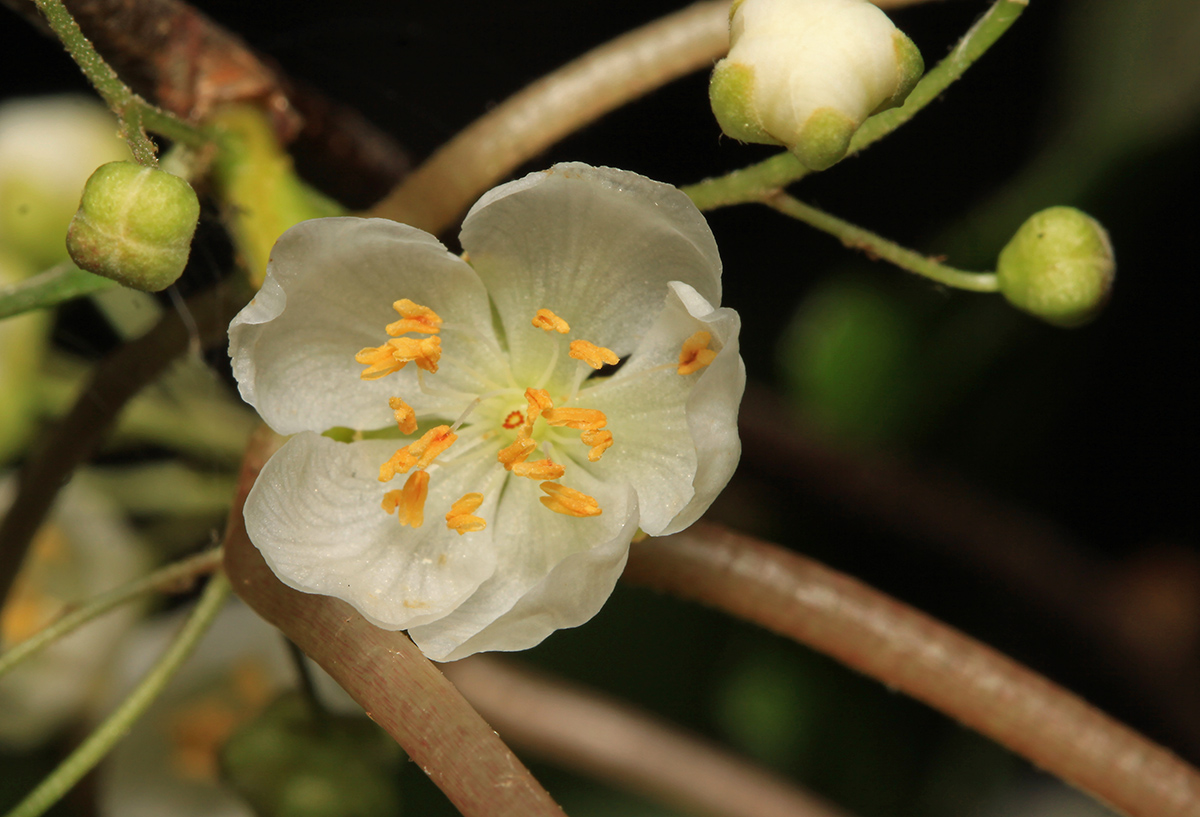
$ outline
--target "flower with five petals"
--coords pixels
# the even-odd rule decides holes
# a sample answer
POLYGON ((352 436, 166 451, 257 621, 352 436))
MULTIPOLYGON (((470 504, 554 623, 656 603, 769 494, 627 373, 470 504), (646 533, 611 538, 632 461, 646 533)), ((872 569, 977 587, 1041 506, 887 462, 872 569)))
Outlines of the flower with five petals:
POLYGON ((344 599, 378 627, 403 629, 431 659, 453 660, 484 650, 518 650, 536 645, 555 629, 577 626, 598 612, 623 568, 631 540, 639 528, 651 536, 680 531, 700 516, 727 482, 740 454, 735 420, 746 376, 738 351, 739 316, 720 303, 720 259, 704 217, 679 190, 628 172, 565 163, 494 189, 473 206, 461 229, 462 257, 454 256, 429 234, 391 221, 342 218, 303 222, 278 240, 262 291, 230 325, 230 351, 241 394, 278 433, 294 435, 268 462, 245 503, 248 535, 279 578, 294 588, 344 599))

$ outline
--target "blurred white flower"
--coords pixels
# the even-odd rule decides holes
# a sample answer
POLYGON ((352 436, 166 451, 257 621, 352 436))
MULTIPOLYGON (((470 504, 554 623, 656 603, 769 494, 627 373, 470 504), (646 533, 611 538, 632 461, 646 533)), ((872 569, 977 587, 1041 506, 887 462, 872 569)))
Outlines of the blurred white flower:
POLYGON ((724 133, 741 141, 787 146, 809 169, 823 170, 844 157, 853 134, 869 115, 902 103, 923 72, 923 60, 915 45, 869 0, 734 0, 730 21, 730 52, 714 68, 710 86, 710 101, 724 133))
POLYGON ((479 651, 528 649, 559 628, 576 626, 593 616, 611 592, 638 527, 653 536, 678 531, 698 519, 729 479, 740 453, 735 420, 744 384, 736 312, 720 307, 720 259, 704 217, 680 191, 631 173, 567 163, 499 187, 480 199, 462 225, 462 259, 420 230, 383 220, 327 219, 302 223, 279 239, 262 292, 232 323, 230 350, 242 395, 279 434, 297 434, 267 463, 245 506, 248 535, 280 578, 295 589, 342 598, 380 627, 405 630, 431 659, 454 660, 479 651), (380 484, 407 472, 402 490, 380 484))
POLYGON ((76 211, 85 182, 96 168, 106 163, 130 158, 126 144, 119 138, 116 120, 102 103, 81 94, 15 99, 0 105, 0 247, 23 257, 37 271, 67 259, 65 241, 67 228, 76 211))
MULTIPOLYGON (((0 648, 5 649, 31 636, 79 602, 139 577, 149 568, 142 546, 104 497, 73 482, 64 488, 48 523, 41 529, 0 613, 0 648)), ((34 746, 80 715, 96 696, 103 670, 108 666, 113 648, 140 612, 137 605, 127 605, 93 621, 28 658, 0 679, 0 746, 19 749, 34 746)), ((7 511, 16 487, 13 480, 0 482, 0 514, 7 511)))

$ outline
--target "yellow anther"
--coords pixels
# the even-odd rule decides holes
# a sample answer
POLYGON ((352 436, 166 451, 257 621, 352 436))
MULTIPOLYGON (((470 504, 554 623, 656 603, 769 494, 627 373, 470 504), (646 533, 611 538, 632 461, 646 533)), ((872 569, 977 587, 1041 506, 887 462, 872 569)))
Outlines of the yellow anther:
POLYGON ((582 361, 598 371, 604 364, 615 365, 619 362, 619 357, 610 349, 596 345, 586 340, 575 340, 570 343, 569 356, 582 361))
POLYGON ((439 337, 417 339, 411 338, 398 338, 390 340, 378 347, 368 347, 361 350, 354 356, 356 361, 369 367, 359 375, 365 380, 374 380, 400 370, 409 362, 416 362, 419 368, 433 373, 437 372, 441 351, 439 337))
POLYGON ((522 463, 537 446, 535 441, 527 437, 518 437, 511 445, 498 452, 498 460, 506 469, 511 470, 515 464, 522 463))
POLYGON ((539 486, 548 496, 539 498, 542 504, 554 512, 576 517, 599 516, 603 512, 594 498, 575 489, 553 482, 544 482, 539 486))
POLYGON ((440 425, 428 431, 416 441, 397 450, 389 460, 381 466, 379 481, 384 482, 388 481, 397 473, 405 473, 414 466, 420 469, 428 468, 438 456, 446 450, 457 438, 448 425, 440 425))
POLYGON ((591 446, 588 455, 588 461, 593 462, 598 461, 606 450, 613 445, 613 436, 611 432, 606 430, 599 430, 589 429, 583 431, 581 435, 581 441, 586 445, 591 446))
POLYGON ((486 527, 486 521, 471 514, 479 508, 483 501, 483 495, 479 493, 468 493, 452 504, 450 511, 445 517, 448 528, 454 530, 461 535, 467 532, 474 532, 482 530, 486 527))
POLYGON ((552 480, 560 478, 565 474, 565 467, 548 459, 531 462, 522 462, 514 463, 509 470, 515 475, 532 479, 545 480, 552 480))
POLYGON ((607 422, 606 414, 598 410, 583 408, 553 408, 543 413, 543 417, 550 426, 559 427, 566 427, 578 430, 596 430, 604 428, 607 422))
POLYGON ((553 404, 548 392, 543 389, 527 388, 525 394, 528 404, 528 408, 522 428, 518 432, 518 437, 527 437, 531 436, 535 422, 542 413, 552 408, 553 404))
POLYGON ((681 349, 677 371, 678 375, 689 375, 709 365, 717 356, 717 352, 708 348, 711 338, 711 333, 702 330, 695 333, 684 342, 681 349))
POLYGON ((552 331, 556 331, 561 334, 565 334, 569 332, 570 328, 566 321, 556 315, 548 309, 542 309, 538 310, 532 321, 533 326, 544 330, 548 332, 552 331))
POLYGON ((393 307, 403 318, 386 326, 387 334, 394 337, 410 332, 417 332, 427 334, 438 334, 443 321, 432 309, 415 303, 407 299, 402 299, 393 303, 393 307))
POLYGON ((393 412, 400 431, 406 435, 415 433, 417 428, 417 424, 414 410, 399 397, 389 398, 389 405, 393 412))
POLYGON ((398 520, 400 524, 416 528, 422 526, 424 507, 428 493, 429 476, 426 471, 418 470, 409 476, 403 489, 390 491, 385 494, 381 503, 381 508, 389 514, 398 511, 398 520))

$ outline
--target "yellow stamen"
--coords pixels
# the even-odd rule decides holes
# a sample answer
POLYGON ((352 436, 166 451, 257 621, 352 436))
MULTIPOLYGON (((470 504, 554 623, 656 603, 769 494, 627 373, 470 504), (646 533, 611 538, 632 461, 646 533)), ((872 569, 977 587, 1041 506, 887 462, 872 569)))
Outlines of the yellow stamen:
POLYGON ((423 524, 423 512, 428 493, 429 476, 426 471, 418 470, 409 476, 403 489, 386 492, 381 503, 381 508, 389 514, 398 511, 398 520, 400 524, 417 528, 423 524))
POLYGON ((514 475, 539 480, 551 480, 561 478, 565 473, 565 466, 552 462, 549 458, 533 462, 522 462, 514 463, 509 469, 514 475))
POLYGON ((514 465, 523 462, 537 446, 536 442, 530 438, 519 436, 511 445, 498 452, 498 460, 506 469, 511 470, 514 465))
POLYGON ((548 309, 543 309, 538 310, 535 316, 532 320, 532 325, 537 328, 543 329, 547 332, 556 331, 561 334, 565 334, 569 332, 570 328, 566 321, 556 315, 548 309))
POLYGON ((543 417, 550 426, 559 427, 566 427, 578 430, 597 430, 603 428, 607 423, 606 415, 599 410, 582 408, 553 408, 543 413, 543 417))
POLYGON ((604 364, 615 365, 619 362, 619 357, 610 349, 598 346, 586 340, 575 340, 570 343, 569 356, 584 362, 593 368, 599 370, 604 364))
POLYGON ((553 482, 544 482, 539 486, 548 496, 539 498, 542 504, 554 512, 577 517, 587 517, 599 515, 603 512, 594 498, 575 489, 553 482))
POLYGON ((405 473, 415 466, 420 469, 426 468, 457 439, 457 435, 451 432, 449 425, 440 425, 428 431, 418 440, 397 450, 390 459, 381 466, 379 481, 386 482, 393 478, 396 473, 405 473))
POLYGON ((397 423, 400 431, 406 435, 415 433, 417 426, 414 410, 399 397, 389 398, 389 405, 393 411, 397 423))
POLYGON ((394 337, 410 332, 416 332, 428 334, 438 334, 443 321, 432 309, 415 303, 407 299, 402 299, 393 303, 393 307, 403 318, 386 326, 387 334, 394 337))
POLYGON ((467 532, 474 532, 482 530, 486 527, 486 521, 471 514, 479 508, 483 501, 483 495, 479 493, 468 493, 452 504, 450 512, 445 515, 448 528, 454 530, 461 535, 467 532))
POLYGON ((534 424, 542 413, 552 408, 553 404, 548 392, 543 389, 526 388, 525 394, 528 404, 528 408, 523 426, 518 432, 518 436, 527 438, 531 436, 534 424))
POLYGON ((441 353, 439 337, 417 339, 411 338, 398 338, 390 340, 378 347, 368 347, 359 351, 355 356, 356 362, 370 366, 360 375, 363 380, 374 380, 400 370, 409 362, 416 362, 419 368, 436 374, 441 353))
POLYGON ((717 352, 708 348, 711 338, 711 333, 702 330, 695 333, 684 342, 681 349, 677 371, 678 375, 689 375, 709 365, 717 356, 717 352))
POLYGON ((581 437, 581 441, 586 445, 591 446, 588 456, 589 462, 594 462, 598 461, 606 450, 613 445, 613 436, 610 431, 602 430, 587 429, 582 432, 581 437))

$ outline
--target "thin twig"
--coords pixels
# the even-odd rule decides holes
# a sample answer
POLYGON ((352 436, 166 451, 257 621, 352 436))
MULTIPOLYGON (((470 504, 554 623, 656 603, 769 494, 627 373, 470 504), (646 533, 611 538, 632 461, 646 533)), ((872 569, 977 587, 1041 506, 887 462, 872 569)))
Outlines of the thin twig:
POLYGON ((844 817, 844 812, 767 771, 707 741, 626 704, 499 659, 477 656, 445 666, 444 672, 507 742, 555 765, 573 769, 684 810, 709 817, 844 817))
POLYGON ((97 596, 68 613, 28 638, 14 645, 0 656, 0 677, 45 647, 99 616, 139 597, 154 592, 184 592, 200 577, 219 569, 223 556, 222 550, 218 547, 166 566, 136 580, 97 596))
POLYGON ((774 545, 700 523, 686 532, 633 545, 625 579, 712 605, 817 649, 894 689, 900 690, 990 737, 1025 758, 1132 817, 1200 817, 1200 773, 1173 754, 1014 661, 919 612, 843 574, 774 545))
POLYGON ((133 691, 107 719, 18 805, 8 813, 7 817, 36 817, 44 813, 104 757, 155 700, 200 641, 228 597, 230 586, 223 574, 217 574, 210 581, 190 617, 164 654, 133 691))
POLYGON ((249 447, 226 538, 226 568, 238 595, 328 672, 372 718, 392 736, 466 817, 564 817, 561 809, 447 679, 418 650, 403 632, 383 631, 369 623, 345 603, 329 597, 307 594, 288 588, 275 577, 246 535, 241 509, 252 482, 271 452, 273 436, 267 428, 257 434, 249 447))
MULTIPOLYGON (((187 349, 190 339, 187 327, 179 312, 171 311, 147 334, 121 347, 100 362, 70 411, 60 420, 40 447, 31 454, 18 474, 18 493, 8 513, 0 524, 0 607, 20 567, 33 536, 44 520, 60 488, 68 482, 76 467, 90 457, 125 404, 144 387, 155 380, 173 360, 187 349)), ((224 287, 188 298, 187 307, 206 347, 224 339, 227 325, 243 303, 224 287)))

